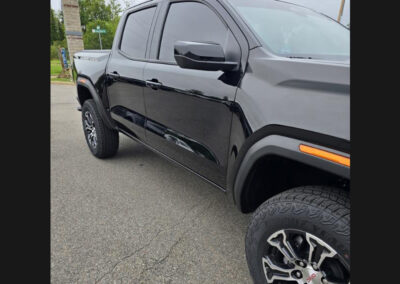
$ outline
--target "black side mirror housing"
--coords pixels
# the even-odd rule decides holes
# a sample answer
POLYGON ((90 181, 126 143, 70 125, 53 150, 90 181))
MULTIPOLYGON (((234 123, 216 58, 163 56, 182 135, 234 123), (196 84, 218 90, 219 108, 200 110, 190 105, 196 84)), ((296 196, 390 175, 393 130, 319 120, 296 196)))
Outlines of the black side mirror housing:
POLYGON ((181 68, 190 69, 213 71, 236 71, 239 66, 239 62, 229 62, 225 61, 224 51, 221 45, 214 43, 205 43, 195 42, 181 41, 177 41, 174 46, 174 56, 177 63, 181 68))

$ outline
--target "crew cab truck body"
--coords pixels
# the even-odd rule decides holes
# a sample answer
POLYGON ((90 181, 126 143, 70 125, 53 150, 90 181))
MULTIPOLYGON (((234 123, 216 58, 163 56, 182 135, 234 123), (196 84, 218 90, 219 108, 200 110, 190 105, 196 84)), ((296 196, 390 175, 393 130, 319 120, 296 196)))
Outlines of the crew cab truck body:
POLYGON ((76 84, 85 135, 89 148, 96 157, 105 158, 115 155, 118 149, 118 133, 122 133, 196 174, 223 191, 231 195, 238 209, 245 213, 254 212, 246 237, 246 254, 250 272, 255 283, 349 283, 350 271, 349 187, 350 179, 350 107, 348 30, 325 16, 300 6, 277 1, 247 0, 207 0, 191 1, 158 0, 144 2, 126 10, 120 20, 111 50, 85 50, 74 55, 73 73, 76 84))

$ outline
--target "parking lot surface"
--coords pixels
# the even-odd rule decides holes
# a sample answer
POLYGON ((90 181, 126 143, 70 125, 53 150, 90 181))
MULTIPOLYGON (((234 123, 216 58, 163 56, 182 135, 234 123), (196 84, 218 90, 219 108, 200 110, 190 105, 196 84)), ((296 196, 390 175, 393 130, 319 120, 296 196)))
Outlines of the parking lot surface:
POLYGON ((239 212, 228 195, 208 184, 193 174, 155 154, 143 146, 120 134, 120 146, 118 154, 113 158, 101 160, 92 156, 86 144, 81 123, 81 113, 77 111, 76 90, 74 86, 51 84, 51 283, 251 283, 245 257, 244 238, 250 216, 239 212))

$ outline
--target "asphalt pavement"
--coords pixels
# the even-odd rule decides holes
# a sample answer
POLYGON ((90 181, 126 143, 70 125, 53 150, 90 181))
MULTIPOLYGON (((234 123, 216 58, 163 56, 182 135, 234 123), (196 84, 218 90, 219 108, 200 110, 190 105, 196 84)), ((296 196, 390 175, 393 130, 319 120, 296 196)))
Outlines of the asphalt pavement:
POLYGON ((115 157, 103 161, 91 155, 84 138, 81 122, 81 113, 77 111, 76 90, 75 86, 51 84, 51 283, 230 283, 251 283, 245 256, 244 239, 250 216, 239 212, 229 196, 191 173, 163 158, 120 133, 120 150, 115 157))

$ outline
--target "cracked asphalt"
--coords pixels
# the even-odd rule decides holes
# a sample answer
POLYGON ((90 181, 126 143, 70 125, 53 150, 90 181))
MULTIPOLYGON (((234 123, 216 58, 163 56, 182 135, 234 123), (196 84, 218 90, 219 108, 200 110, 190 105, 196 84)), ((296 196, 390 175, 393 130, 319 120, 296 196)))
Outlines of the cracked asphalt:
POLYGON ((119 153, 111 159, 101 160, 92 156, 86 145, 81 124, 80 112, 76 111, 75 86, 51 84, 51 283, 251 283, 245 257, 244 239, 250 216, 241 214, 235 207, 230 197, 189 172, 175 165, 121 134, 119 153))

